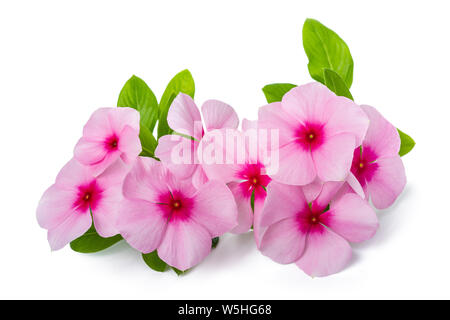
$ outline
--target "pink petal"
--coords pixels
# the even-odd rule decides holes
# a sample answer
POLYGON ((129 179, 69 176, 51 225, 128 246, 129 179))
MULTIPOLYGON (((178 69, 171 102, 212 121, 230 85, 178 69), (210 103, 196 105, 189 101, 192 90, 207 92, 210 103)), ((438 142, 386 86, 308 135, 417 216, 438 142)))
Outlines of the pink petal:
POLYGON ((344 97, 336 96, 331 103, 333 112, 325 127, 327 133, 331 136, 343 133, 349 133, 355 135, 356 146, 360 146, 366 134, 369 124, 369 119, 361 108, 352 101, 344 97))
POLYGON ((48 229, 55 228, 68 218, 73 213, 72 208, 76 200, 77 189, 66 189, 54 184, 44 192, 37 209, 37 218, 39 225, 43 228, 48 229))
POLYGON ((325 210, 328 205, 329 205, 331 201, 336 195, 340 189, 344 184, 344 182, 333 181, 329 181, 322 184, 322 188, 319 194, 316 199, 312 202, 312 210, 316 212, 325 210))
POLYGON ((119 133, 123 131, 126 126, 130 127, 132 129, 136 132, 139 132, 140 128, 140 113, 135 109, 127 107, 121 107, 117 108, 110 108, 110 112, 108 114, 109 121, 111 126, 115 133, 119 133))
POLYGON ((284 110, 282 104, 279 102, 275 102, 265 106, 260 107, 258 114, 258 127, 262 129, 269 130, 279 130, 279 145, 282 146, 295 140, 296 140, 296 133, 301 123, 294 118, 284 110))
POLYGON ((242 165, 246 162, 247 155, 242 133, 231 129, 222 129, 220 130, 213 130, 205 134, 199 145, 197 152, 199 158, 206 176, 211 180, 218 180, 227 183, 238 179, 237 174, 242 165))
POLYGON ((242 193, 238 182, 232 182, 227 185, 233 194, 237 207, 238 214, 237 218, 238 222, 237 226, 230 231, 231 233, 238 234, 244 233, 248 231, 251 227, 253 223, 253 212, 251 206, 251 202, 249 198, 245 197, 242 193))
POLYGON ((282 104, 283 108, 288 114, 304 125, 305 122, 322 124, 326 123, 333 113, 334 111, 334 107, 333 103, 336 99, 336 95, 325 86, 316 82, 296 87, 292 89, 282 97, 282 104))
POLYGON ((253 230, 255 242, 258 248, 260 247, 260 243, 262 238, 267 230, 268 226, 262 226, 261 224, 261 220, 263 209, 264 209, 265 199, 255 199, 254 205, 253 218, 253 230))
POLYGON ((320 179, 316 178, 313 182, 304 186, 303 187, 303 191, 306 199, 308 203, 310 203, 317 198, 322 190, 323 184, 324 183, 320 179))
POLYGON ((195 170, 192 175, 192 185, 197 189, 198 189, 202 186, 209 181, 209 180, 202 166, 198 165, 197 166, 195 170))
POLYGON ((77 185, 83 184, 87 182, 92 180, 94 176, 92 169, 79 163, 76 159, 72 158, 69 162, 67 162, 57 175, 55 182, 58 186, 63 187, 67 189, 75 189, 77 185))
POLYGON ((403 190, 406 184, 406 179, 405 170, 401 158, 397 155, 392 157, 379 159, 377 161, 378 166, 370 181, 367 182, 367 186, 373 205, 378 209, 384 209, 393 204, 393 203, 403 190))
POLYGON ((125 163, 129 164, 134 162, 142 150, 142 149, 139 137, 139 131, 127 125, 126 124, 120 134, 118 148, 122 153, 121 157, 125 163))
POLYGON ((326 138, 323 144, 312 152, 312 156, 317 172, 319 178, 324 181, 344 181, 348 174, 352 163, 353 155, 353 151, 355 147, 355 137, 351 134, 340 134, 335 136, 326 138))
POLYGON ((199 142, 188 139, 178 135, 167 135, 161 137, 158 141, 158 145, 155 151, 155 156, 159 158, 168 169, 174 174, 181 179, 186 179, 190 177, 199 165, 196 162, 196 155, 199 142))
POLYGON ((219 236, 233 229, 237 224, 237 207, 232 193, 225 184, 218 181, 209 181, 200 188, 195 196, 195 204, 192 210, 192 219, 198 224, 204 227, 211 234, 211 238, 219 236))
POLYGON ((300 231, 296 217, 284 219, 270 226, 264 234, 259 248, 262 253, 276 262, 283 264, 288 264, 297 261, 302 255, 304 251, 306 238, 307 234, 300 231))
POLYGON ((265 227, 287 218, 292 218, 296 216, 298 212, 300 212, 306 209, 308 205, 305 198, 302 188, 298 186, 287 185, 272 181, 267 188, 267 197, 265 201, 264 207, 259 218, 259 222, 260 226, 265 227))
POLYGON ((257 130, 258 128, 258 121, 253 120, 249 120, 244 118, 242 121, 242 131, 253 130, 257 130))
POLYGON ((131 170, 132 166, 124 163, 121 159, 119 159, 104 171, 101 174, 97 176, 97 181, 102 187, 102 189, 106 189, 112 186, 118 185, 122 186, 123 183, 126 176, 131 170))
POLYGON ((365 197, 364 189, 363 188, 357 179, 352 172, 350 172, 347 177, 346 181, 347 183, 355 193, 359 195, 363 200, 365 197))
POLYGON ((352 193, 347 193, 338 201, 332 204, 331 208, 321 216, 321 221, 328 227, 344 238, 351 242, 361 242, 370 239, 375 234, 378 227, 378 220, 374 211, 367 202, 357 195, 352 193))
POLYGON ((166 229, 167 223, 167 219, 158 205, 142 200, 132 200, 124 199, 120 205, 116 224, 116 228, 127 242, 134 248, 143 253, 148 253, 153 251, 160 245, 166 229))
POLYGON ((91 214, 87 213, 81 214, 74 211, 61 223, 57 226, 48 230, 48 239, 50 246, 53 251, 58 250, 62 248, 67 244, 81 236, 89 229, 92 224, 91 214))
POLYGON ((157 251, 160 258, 171 266, 183 271, 188 269, 194 266, 204 259, 211 252, 211 242, 212 236, 204 227, 191 220, 178 220, 175 222, 169 223, 163 239, 157 251))
POLYGON ((236 113, 232 107, 220 101, 216 100, 207 100, 202 106, 202 112, 207 132, 208 131, 216 129, 229 128, 237 129, 239 123, 239 119, 236 113))
MULTIPOLYGON (((278 171, 270 176, 274 180, 282 183, 294 185, 305 185, 314 181, 316 174, 313 161, 311 156, 311 152, 303 149, 297 143, 293 142, 286 145, 280 148, 278 157, 279 163, 278 171)), ((350 163, 351 161, 351 155, 350 157, 350 163)))
POLYGON ((116 185, 118 186, 111 187, 102 192, 102 197, 95 209, 92 212, 93 219, 96 230, 100 236, 105 237, 110 237, 115 235, 119 233, 116 227, 116 223, 118 211, 118 208, 122 199, 122 185, 116 185))
POLYGON ((172 103, 168 112, 167 120, 170 128, 176 132, 190 136, 200 140, 203 134, 202 129, 201 116, 199 111, 196 105, 190 96, 182 93, 179 93, 172 103))
POLYGON ((332 231, 320 225, 309 233, 306 242, 306 249, 302 257, 296 263, 304 272, 313 277, 320 277, 330 275, 338 272, 344 269, 348 264, 351 259, 352 253, 351 247, 346 240, 332 231))
POLYGON ((93 113, 88 121, 85 125, 83 129, 83 137, 87 138, 90 140, 98 141, 102 141, 108 136, 114 133, 114 131, 109 120, 109 114, 119 108, 100 108, 93 113))
POLYGON ((155 203, 159 201, 159 196, 164 193, 168 192, 167 184, 168 178, 167 170, 162 166, 161 162, 151 158, 145 157, 138 157, 131 170, 125 178, 123 186, 123 195, 129 199, 137 199, 150 201, 155 203))
POLYGON ((108 151, 104 146, 104 141, 99 141, 89 140, 86 138, 82 137, 75 146, 74 151, 74 157, 80 162, 85 165, 90 165, 97 164, 104 160, 108 152, 108 151))
POLYGON ((390 157, 398 154, 400 147, 400 138, 397 129, 382 116, 375 108, 363 104, 361 107, 370 119, 370 125, 364 141, 363 146, 368 147, 379 157, 390 157))

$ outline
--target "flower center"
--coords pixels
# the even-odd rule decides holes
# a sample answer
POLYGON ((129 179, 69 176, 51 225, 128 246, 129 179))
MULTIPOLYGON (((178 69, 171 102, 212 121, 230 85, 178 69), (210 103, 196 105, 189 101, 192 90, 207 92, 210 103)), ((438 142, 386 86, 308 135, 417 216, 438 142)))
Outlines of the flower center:
POLYGON ((77 198, 74 203, 73 207, 77 212, 84 213, 89 211, 89 209, 94 210, 101 198, 102 190, 97 184, 95 179, 90 182, 86 184, 78 186, 78 191, 77 198))
POLYGON ((175 190, 165 193, 161 194, 157 202, 165 217, 169 223, 187 219, 191 216, 192 210, 194 206, 194 199, 187 197, 180 191, 175 190))
POLYGON ((182 206, 182 204, 180 200, 174 200, 172 203, 172 208, 176 210, 176 209, 180 209, 182 206))
POLYGON ((320 221, 319 217, 315 215, 312 215, 310 218, 310 223, 313 224, 318 224, 320 221))
POLYGON ((323 129, 321 125, 317 124, 310 123, 304 125, 298 130, 297 135, 298 142, 304 149, 309 150, 313 150, 318 147, 323 143, 323 129))
POLYGON ((364 168, 364 163, 362 162, 360 162, 359 166, 360 168, 364 168))
POLYGON ((114 134, 105 140, 105 146, 107 150, 112 151, 117 149, 118 147, 119 138, 114 134))

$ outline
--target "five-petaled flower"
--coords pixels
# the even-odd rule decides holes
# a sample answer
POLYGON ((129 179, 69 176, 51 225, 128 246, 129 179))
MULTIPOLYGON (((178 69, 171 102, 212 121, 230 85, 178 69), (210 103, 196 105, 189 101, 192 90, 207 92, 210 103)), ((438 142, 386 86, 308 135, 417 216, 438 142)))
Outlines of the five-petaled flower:
POLYGON ((292 185, 305 185, 314 181, 316 177, 323 181, 343 181, 347 177, 352 161, 352 153, 356 146, 360 146, 369 125, 369 121, 362 109, 349 99, 337 96, 325 86, 319 83, 312 83, 294 88, 284 95, 281 102, 276 102, 260 108, 258 117, 260 128, 279 129, 279 155, 280 163, 278 172, 270 176, 273 180, 292 185))
POLYGON ((210 252, 212 238, 219 236, 235 227, 237 223, 237 210, 232 194, 225 184, 211 180, 196 190, 189 180, 180 181, 159 162, 151 158, 139 157, 132 169, 125 179, 123 189, 124 199, 120 207, 117 223, 117 227, 122 235, 129 244, 141 252, 148 253, 156 249, 160 258, 171 266, 184 270, 191 268, 205 258, 210 252))
POLYGON ((326 182, 318 196, 310 202, 304 194, 304 188, 300 186, 285 185, 274 181, 268 185, 268 196, 263 210, 260 215, 255 217, 255 238, 260 251, 275 261, 282 264, 294 263, 306 273, 312 276, 326 276, 341 271, 350 261, 352 251, 348 242, 361 242, 371 238, 377 230, 378 222, 375 212, 366 201, 353 192, 342 194, 339 191, 344 182, 326 182))
POLYGON ((392 204, 402 191, 406 183, 406 179, 405 170, 401 159, 399 155, 400 143, 400 138, 396 128, 391 124, 373 107, 363 105, 362 107, 370 120, 370 125, 361 147, 355 148, 351 171, 356 177, 373 204, 378 209, 383 209, 388 207, 392 204))
POLYGON ((135 109, 129 108, 101 108, 94 112, 84 127, 82 136, 75 147, 74 152, 74 156, 81 164, 92 167, 95 173, 100 173, 120 158, 125 164, 130 164, 134 161, 141 151, 141 146, 139 138, 139 114, 135 109))
POLYGON ((91 168, 82 165, 73 158, 61 170, 52 186, 45 191, 39 203, 37 211, 37 219, 40 226, 48 230, 48 240, 52 250, 60 249, 70 242, 84 234, 91 226, 93 221, 98 233, 103 237, 110 237, 118 233, 115 227, 117 209, 122 197, 122 182, 129 168, 119 160, 98 176, 94 175, 91 168))

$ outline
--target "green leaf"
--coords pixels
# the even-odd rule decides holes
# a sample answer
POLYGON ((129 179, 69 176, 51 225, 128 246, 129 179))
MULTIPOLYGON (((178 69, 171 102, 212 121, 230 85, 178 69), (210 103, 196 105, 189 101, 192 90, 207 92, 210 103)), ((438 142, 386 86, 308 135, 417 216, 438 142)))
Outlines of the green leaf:
POLYGON ((162 272, 167 271, 169 267, 165 262, 160 259, 158 255, 156 250, 152 252, 147 254, 142 254, 142 257, 145 263, 152 269, 158 272, 162 272))
POLYGON ((219 242, 219 237, 216 237, 212 239, 212 249, 216 248, 219 242))
POLYGON ((326 68, 335 71, 344 81, 349 89, 353 80, 353 71, 354 63, 348 47, 344 41, 333 31, 322 24, 318 21, 313 19, 307 19, 304 24, 303 29, 303 43, 304 49, 309 60, 308 67, 311 77, 319 82, 324 83, 323 69, 326 68))
POLYGON ((399 129, 397 129, 400 136, 401 144, 399 152, 400 157, 401 156, 403 156, 410 152, 414 147, 415 146, 415 142, 410 136, 403 132, 399 129))
POLYGON ((178 276, 186 274, 190 269, 188 269, 184 271, 178 269, 174 267, 171 267, 175 272, 178 276))
POLYGON ((335 71, 328 69, 324 68, 323 71, 325 81, 325 85, 338 96, 342 96, 352 100, 354 100, 347 86, 343 80, 335 71))
POLYGON ((288 83, 277 83, 273 84, 269 84, 263 87, 263 91, 265 96, 268 103, 277 102, 281 101, 284 94, 291 90, 292 88, 296 87, 296 85, 288 83))
POLYGON ((141 143, 142 149, 142 153, 141 151, 140 156, 154 157, 154 152, 157 146, 157 142, 156 140, 150 131, 147 127, 141 125, 140 128, 139 136, 141 143))
POLYGON ((100 251, 105 249, 122 240, 123 238, 119 235, 107 238, 103 238, 97 233, 95 229, 94 224, 92 224, 91 228, 82 236, 72 241, 70 244, 71 249, 77 252, 84 253, 92 253, 100 251))
POLYGON ((187 94, 193 98, 195 93, 195 86, 194 81, 191 74, 188 70, 183 70, 172 78, 164 92, 161 99, 159 106, 159 110, 158 137, 159 138, 172 132, 167 122, 167 117, 168 111, 173 101, 180 92, 187 94))
POLYGON ((152 133, 159 116, 159 111, 157 99, 151 90, 143 80, 138 77, 133 75, 125 84, 120 93, 117 105, 120 107, 128 107, 133 108, 139 111, 141 127, 144 126, 152 133))

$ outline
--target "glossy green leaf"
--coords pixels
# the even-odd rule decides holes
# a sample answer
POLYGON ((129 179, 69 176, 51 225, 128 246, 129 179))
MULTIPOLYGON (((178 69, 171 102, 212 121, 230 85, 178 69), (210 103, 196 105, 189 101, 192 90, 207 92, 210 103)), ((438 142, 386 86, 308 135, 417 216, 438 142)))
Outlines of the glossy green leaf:
POLYGON ((325 84, 323 69, 326 68, 335 71, 344 81, 349 89, 351 88, 353 77, 353 71, 354 63, 348 47, 344 41, 333 31, 322 24, 318 21, 313 19, 307 19, 304 24, 303 29, 303 43, 304 49, 309 60, 308 67, 310 74, 313 79, 325 84))
POLYGON ((141 125, 140 128, 139 137, 141 142, 142 150, 142 151, 139 156, 154 157, 154 152, 157 146, 157 142, 150 130, 145 127, 141 125))
POLYGON ((115 244, 123 239, 120 235, 112 236, 114 237, 105 238, 101 237, 96 231, 94 225, 92 224, 91 228, 84 234, 80 237, 72 241, 70 244, 71 249, 77 252, 84 253, 92 253, 96 252, 101 251, 115 244))
POLYGON ((347 86, 343 80, 335 71, 328 69, 323 69, 325 84, 328 88, 336 94, 336 95, 345 97, 349 99, 354 100, 347 86))
POLYGON ((144 126, 152 133, 159 116, 159 109, 157 99, 151 90, 143 80, 138 77, 133 75, 125 84, 120 93, 117 105, 120 107, 128 107, 133 108, 139 111, 141 127, 144 126))
POLYGON ((399 133, 401 141, 401 146, 399 151, 399 155, 402 156, 406 155, 408 153, 413 149, 415 145, 415 141, 407 134, 403 132, 399 129, 397 129, 399 133))
POLYGON ((159 272, 163 272, 167 270, 168 270, 169 266, 165 262, 160 259, 158 255, 156 250, 152 252, 147 254, 142 254, 142 257, 145 263, 152 269, 159 272))
POLYGON ((172 132, 167 122, 167 116, 169 108, 173 101, 180 92, 187 94, 193 98, 195 93, 195 86, 194 81, 191 74, 188 70, 183 70, 172 78, 164 92, 159 105, 159 112, 158 135, 158 139, 162 136, 169 134, 172 132))
POLYGON ((262 89, 268 103, 276 102, 281 101, 285 93, 286 93, 293 88, 297 86, 296 85, 288 83, 276 83, 272 84, 269 84, 263 87, 263 89, 262 89))

